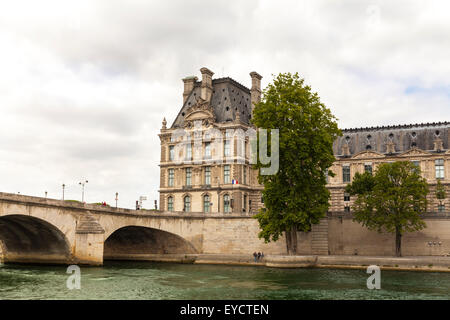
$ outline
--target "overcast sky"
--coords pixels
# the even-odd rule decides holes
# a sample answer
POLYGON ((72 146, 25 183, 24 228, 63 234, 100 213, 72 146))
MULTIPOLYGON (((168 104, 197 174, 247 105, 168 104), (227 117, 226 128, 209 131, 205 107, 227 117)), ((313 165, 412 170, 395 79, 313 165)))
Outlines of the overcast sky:
POLYGON ((263 88, 272 78, 272 74, 283 72, 299 72, 338 118, 340 128, 442 121, 450 121, 450 33, 449 4, 444 1, 194 1, 45 1, 1 1, 0 21, 0 191, 41 196, 48 190, 48 197, 59 199, 62 195, 62 183, 66 184, 66 199, 81 200, 80 180, 87 179, 86 202, 107 202, 113 205, 115 192, 119 192, 119 206, 132 208, 140 195, 149 196, 144 208, 153 208, 153 199, 158 199, 160 146, 158 134, 164 116, 171 125, 182 105, 183 77, 193 75, 200 77, 199 69, 205 66, 215 72, 214 77, 229 76, 250 88, 249 72, 256 71, 263 76, 263 88))

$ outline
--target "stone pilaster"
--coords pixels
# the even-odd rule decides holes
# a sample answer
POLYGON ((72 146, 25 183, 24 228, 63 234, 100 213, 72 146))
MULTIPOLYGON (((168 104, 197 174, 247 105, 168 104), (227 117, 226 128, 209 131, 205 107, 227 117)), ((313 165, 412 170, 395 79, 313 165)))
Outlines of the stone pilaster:
POLYGON ((93 215, 88 212, 80 214, 80 215, 77 221, 75 236, 75 251, 74 256, 76 263, 90 265, 103 265, 103 259, 104 237, 105 232, 93 215))

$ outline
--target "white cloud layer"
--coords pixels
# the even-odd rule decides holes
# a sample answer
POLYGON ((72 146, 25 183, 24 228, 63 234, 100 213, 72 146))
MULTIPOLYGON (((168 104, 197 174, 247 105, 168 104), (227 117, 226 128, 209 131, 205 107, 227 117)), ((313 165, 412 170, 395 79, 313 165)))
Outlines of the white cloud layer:
POLYGON ((337 116, 341 127, 354 127, 450 120, 450 21, 448 17, 449 4, 444 1, 162 1, 18 1, 1 2, 0 26, 0 191, 43 196, 46 190, 50 198, 61 198, 62 183, 66 183, 66 199, 81 199, 81 188, 77 182, 87 178, 86 197, 88 202, 106 201, 113 205, 115 192, 119 192, 119 206, 132 207, 140 195, 147 195, 149 199, 143 207, 152 208, 154 199, 158 199, 160 148, 158 134, 164 115, 171 124, 182 105, 182 77, 198 74, 203 65, 214 71, 216 77, 229 76, 250 87, 249 72, 254 70, 263 75, 263 87, 279 72, 299 72, 337 116))

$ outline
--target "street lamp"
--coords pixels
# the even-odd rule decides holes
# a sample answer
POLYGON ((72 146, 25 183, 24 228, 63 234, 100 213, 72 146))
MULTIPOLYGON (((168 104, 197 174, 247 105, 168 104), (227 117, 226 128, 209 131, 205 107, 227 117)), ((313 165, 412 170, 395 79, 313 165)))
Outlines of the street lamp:
POLYGON ((64 194, 65 188, 65 184, 62 184, 62 199, 64 202, 64 194))
POLYGON ((117 208, 118 196, 118 192, 116 192, 115 195, 116 208, 117 208))
POLYGON ((47 191, 45 191, 45 198, 47 198, 47 191))
POLYGON ((82 187, 82 201, 84 204, 84 192, 85 184, 88 183, 88 180, 83 181, 85 182, 79 182, 79 185, 83 186, 82 187))

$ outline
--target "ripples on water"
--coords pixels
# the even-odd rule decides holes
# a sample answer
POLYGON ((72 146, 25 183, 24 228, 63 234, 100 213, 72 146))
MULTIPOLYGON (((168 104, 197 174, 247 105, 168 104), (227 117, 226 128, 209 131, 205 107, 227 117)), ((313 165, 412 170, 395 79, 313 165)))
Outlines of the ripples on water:
POLYGON ((68 276, 65 266, 44 266, 0 265, 0 299, 450 299, 450 273, 427 272, 381 271, 381 290, 367 290, 366 281, 369 275, 363 270, 319 269, 280 269, 260 267, 252 267, 131 262, 108 262, 102 267, 81 267, 81 290, 67 290, 66 283, 68 276))

